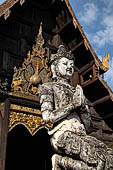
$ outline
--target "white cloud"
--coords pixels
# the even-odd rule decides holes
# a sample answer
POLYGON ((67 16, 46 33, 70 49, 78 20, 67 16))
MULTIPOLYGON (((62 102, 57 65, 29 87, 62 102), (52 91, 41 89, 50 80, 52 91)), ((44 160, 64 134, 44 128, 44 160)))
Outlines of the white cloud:
POLYGON ((96 4, 90 3, 86 3, 85 5, 84 3, 83 10, 79 15, 81 23, 82 22, 87 23, 85 24, 90 24, 94 21, 96 20, 98 12, 98 8, 94 5, 96 4))
POLYGON ((113 28, 109 28, 108 26, 105 30, 96 32, 96 33, 97 34, 93 35, 92 40, 93 44, 94 44, 99 47, 104 47, 104 45, 108 44, 112 45, 110 44, 113 44, 113 28))
POLYGON ((110 66, 109 70, 105 73, 105 77, 104 78, 106 82, 107 80, 107 82, 112 89, 113 91, 113 57, 110 61, 110 66))
POLYGON ((107 15, 104 17, 103 24, 108 27, 113 27, 113 15, 107 15))
POLYGON ((113 7, 113 0, 102 0, 100 1, 104 2, 107 8, 109 7, 109 8, 113 7))
POLYGON ((112 45, 113 43, 113 15, 108 15, 104 16, 104 17, 101 24, 103 25, 103 26, 102 30, 97 31, 95 34, 90 35, 90 36, 92 43, 99 47, 104 47, 104 45, 108 44, 112 45))

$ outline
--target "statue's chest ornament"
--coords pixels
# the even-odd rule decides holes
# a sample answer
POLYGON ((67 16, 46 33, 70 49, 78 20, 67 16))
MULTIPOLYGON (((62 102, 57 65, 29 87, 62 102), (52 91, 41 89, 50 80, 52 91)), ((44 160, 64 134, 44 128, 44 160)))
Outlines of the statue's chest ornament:
POLYGON ((75 93, 76 89, 70 86, 71 85, 63 84, 62 85, 59 83, 55 85, 53 89, 54 90, 54 94, 55 96, 54 97, 55 101, 58 101, 56 102, 60 104, 58 105, 65 106, 66 104, 70 104, 68 103, 72 102, 73 98, 73 94, 75 93))

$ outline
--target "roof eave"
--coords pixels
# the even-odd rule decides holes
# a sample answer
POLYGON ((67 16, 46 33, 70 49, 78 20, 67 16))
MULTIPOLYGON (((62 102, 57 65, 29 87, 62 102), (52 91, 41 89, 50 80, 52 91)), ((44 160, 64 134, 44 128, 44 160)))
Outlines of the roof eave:
POLYGON ((10 11, 11 7, 12 7, 19 1, 20 1, 21 6, 23 4, 25 0, 6 0, 3 4, 0 5, 0 17, 4 15, 4 17, 6 20, 9 16, 11 12, 11 9, 10 11))
POLYGON ((80 25, 80 24, 77 18, 76 17, 74 12, 68 0, 64 0, 73 18, 73 23, 76 29, 77 26, 84 40, 84 42, 87 47, 91 52, 92 56, 94 57, 95 63, 100 69, 102 73, 106 72, 108 70, 103 64, 96 54, 91 45, 84 32, 81 26, 80 25))

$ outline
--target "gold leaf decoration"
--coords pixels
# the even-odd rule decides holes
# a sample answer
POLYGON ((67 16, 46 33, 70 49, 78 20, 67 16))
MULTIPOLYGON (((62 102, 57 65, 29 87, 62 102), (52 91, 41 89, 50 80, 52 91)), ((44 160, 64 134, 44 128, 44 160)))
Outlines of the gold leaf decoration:
POLYGON ((102 57, 102 63, 107 70, 109 69, 109 65, 108 61, 110 60, 110 56, 108 52, 108 55, 102 57))
POLYGON ((49 65, 48 67, 49 49, 43 47, 44 43, 44 39, 42 35, 42 24, 41 22, 39 32, 36 38, 36 44, 32 46, 32 51, 29 51, 27 54, 27 58, 25 58, 21 68, 17 69, 18 68, 14 67, 14 72, 12 84, 12 91, 16 92, 18 91, 22 93, 36 95, 38 95, 38 86, 39 84, 51 81, 50 75, 51 77, 51 71, 49 65))
POLYGON ((28 130, 32 136, 35 135, 35 134, 39 129, 44 128, 48 129, 48 128, 52 126, 53 125, 46 125, 41 117, 28 114, 21 113, 17 112, 10 112, 9 121, 9 131, 10 131, 16 126, 20 124, 24 125, 28 130))
POLYGON ((11 104, 10 106, 10 110, 15 110, 21 112, 26 112, 31 114, 32 112, 32 114, 41 115, 41 113, 39 109, 34 109, 36 108, 22 106, 14 104, 11 104))

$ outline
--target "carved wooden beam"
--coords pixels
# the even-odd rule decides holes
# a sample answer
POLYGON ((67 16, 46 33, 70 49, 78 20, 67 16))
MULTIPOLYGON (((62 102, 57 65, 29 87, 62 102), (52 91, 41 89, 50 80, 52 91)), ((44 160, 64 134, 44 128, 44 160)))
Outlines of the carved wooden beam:
POLYGON ((97 78, 92 79, 94 80, 88 81, 82 85, 83 88, 93 83, 99 79, 97 78))
POLYGON ((24 0, 7 0, 2 4, 0 6, 0 18, 3 14, 5 19, 6 19, 10 16, 11 10, 10 11, 11 7, 12 7, 19 1, 20 1, 20 5, 21 5, 26 1, 24 0))
POLYGON ((107 119, 113 116, 113 112, 109 113, 106 113, 108 114, 103 117, 105 119, 107 119))
POLYGON ((91 67, 94 63, 94 60, 92 60, 92 61, 84 66, 79 70, 79 74, 80 74, 91 67))
POLYGON ((72 21, 72 18, 66 22, 61 28, 56 31, 57 34, 64 30, 72 21))
POLYGON ((92 103, 93 107, 94 106, 98 104, 102 103, 110 99, 110 95, 106 95, 108 96, 103 97, 100 99, 99 99, 92 103))
POLYGON ((77 49, 82 45, 84 44, 84 40, 83 40, 76 45, 75 46, 73 49, 70 50, 73 52, 77 49))

